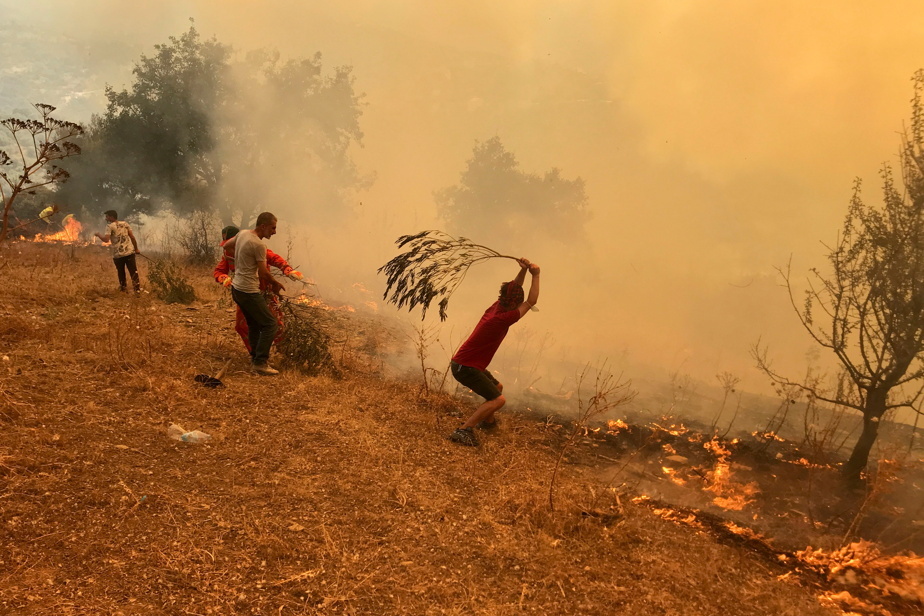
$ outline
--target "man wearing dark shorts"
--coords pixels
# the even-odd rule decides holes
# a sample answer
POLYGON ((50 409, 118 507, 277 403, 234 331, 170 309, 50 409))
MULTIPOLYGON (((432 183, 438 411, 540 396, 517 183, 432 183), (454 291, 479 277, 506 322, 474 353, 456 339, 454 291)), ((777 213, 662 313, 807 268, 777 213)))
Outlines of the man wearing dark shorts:
POLYGON ((511 325, 520 320, 538 301, 540 267, 521 257, 518 261, 521 268, 515 279, 502 284, 498 300, 488 308, 468 338, 456 352, 452 359, 451 368, 454 379, 486 399, 467 420, 448 437, 455 443, 470 446, 478 446, 478 441, 472 429, 477 426, 487 430, 496 427, 495 412, 504 406, 503 386, 487 369, 511 325), (524 300, 523 284, 527 270, 532 275, 528 297, 524 300))

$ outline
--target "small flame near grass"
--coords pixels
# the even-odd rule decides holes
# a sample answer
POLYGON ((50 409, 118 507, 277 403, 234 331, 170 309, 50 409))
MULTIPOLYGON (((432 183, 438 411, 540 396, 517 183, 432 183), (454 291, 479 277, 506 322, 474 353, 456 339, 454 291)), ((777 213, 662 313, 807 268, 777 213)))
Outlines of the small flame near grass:
POLYGON ((58 233, 44 235, 40 233, 36 234, 33 241, 38 242, 75 242, 80 241, 80 236, 83 226, 74 216, 70 215, 64 218, 63 224, 64 229, 58 233))
POLYGON ((613 434, 617 434, 621 431, 629 429, 629 425, 620 419, 616 420, 611 420, 607 421, 607 432, 613 434))
MULTIPOLYGON (((906 601, 924 603, 924 558, 911 552, 901 555, 889 556, 884 554, 876 544, 863 540, 848 544, 837 550, 830 551, 808 547, 794 554, 801 562, 826 575, 828 579, 846 585, 861 585, 868 589, 874 589, 885 595, 895 595, 906 601)), ((830 598, 857 608, 862 607, 851 601, 845 601, 841 592, 830 598)), ((856 597, 848 597, 854 601, 856 597)))
POLYGON ((732 480, 731 466, 729 460, 731 453, 717 438, 713 439, 704 443, 703 447, 715 455, 716 461, 713 470, 706 474, 711 483, 704 488, 716 495, 713 499, 713 503, 725 510, 740 511, 755 500, 755 496, 761 492, 755 482, 741 484, 732 480))
POLYGON ((682 486, 686 484, 686 480, 681 477, 676 469, 670 468, 672 467, 662 466, 662 471, 671 481, 677 485, 682 486))
POLYGON ((332 307, 321 300, 304 294, 290 300, 290 301, 313 308, 321 309, 327 311, 342 311, 351 313, 355 313, 356 309, 352 306, 348 305, 344 305, 337 307, 332 307))

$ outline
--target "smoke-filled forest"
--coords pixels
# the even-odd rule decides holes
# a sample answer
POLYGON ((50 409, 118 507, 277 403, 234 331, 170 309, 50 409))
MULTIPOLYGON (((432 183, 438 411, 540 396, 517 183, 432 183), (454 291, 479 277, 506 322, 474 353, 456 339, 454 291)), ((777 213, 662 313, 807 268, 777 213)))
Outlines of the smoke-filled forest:
POLYGON ((123 12, 115 1, 16 3, 0 0, 0 357, 0 614, 453 614, 560 613, 885 615, 924 613, 924 433, 924 49, 910 23, 921 9, 912 3, 894 12, 838 5, 606 3, 512 5, 349 2, 335 9, 273 1, 257 7, 176 0, 123 12))

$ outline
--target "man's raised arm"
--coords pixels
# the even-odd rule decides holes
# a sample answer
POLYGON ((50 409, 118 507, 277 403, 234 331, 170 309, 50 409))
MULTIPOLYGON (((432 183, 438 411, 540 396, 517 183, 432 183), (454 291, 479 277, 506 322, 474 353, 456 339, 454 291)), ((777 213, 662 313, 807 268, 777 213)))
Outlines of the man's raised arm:
MULTIPOLYGON (((527 266, 531 276, 530 288, 526 300, 517 307, 521 317, 534 306, 535 306, 538 300, 540 285, 539 279, 540 269, 536 263, 531 263, 527 266)), ((521 270, 521 274, 525 279, 525 269, 521 270)))

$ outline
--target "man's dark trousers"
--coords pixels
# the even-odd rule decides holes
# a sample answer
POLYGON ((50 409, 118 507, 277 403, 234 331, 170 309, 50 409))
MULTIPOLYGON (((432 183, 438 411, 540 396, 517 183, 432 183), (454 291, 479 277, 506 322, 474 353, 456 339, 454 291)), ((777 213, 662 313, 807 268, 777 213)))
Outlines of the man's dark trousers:
POLYGON ((133 287, 136 292, 140 291, 140 279, 137 270, 135 254, 131 254, 121 257, 116 257, 113 259, 117 272, 120 288, 124 292, 127 288, 126 269, 127 269, 133 283, 133 287))
POLYGON ((258 365, 267 365, 271 346, 278 329, 278 323, 270 311, 262 293, 243 293, 232 286, 232 298, 241 309, 248 324, 248 334, 253 364, 258 365))

